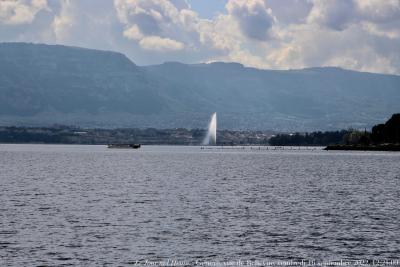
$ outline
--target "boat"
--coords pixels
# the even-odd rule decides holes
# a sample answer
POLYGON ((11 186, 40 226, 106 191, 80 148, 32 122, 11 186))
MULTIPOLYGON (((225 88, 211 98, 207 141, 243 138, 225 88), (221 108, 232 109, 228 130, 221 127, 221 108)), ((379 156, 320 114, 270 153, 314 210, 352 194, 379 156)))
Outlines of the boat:
POLYGON ((141 144, 110 144, 109 143, 108 148, 112 148, 129 149, 139 149, 141 146, 141 144))

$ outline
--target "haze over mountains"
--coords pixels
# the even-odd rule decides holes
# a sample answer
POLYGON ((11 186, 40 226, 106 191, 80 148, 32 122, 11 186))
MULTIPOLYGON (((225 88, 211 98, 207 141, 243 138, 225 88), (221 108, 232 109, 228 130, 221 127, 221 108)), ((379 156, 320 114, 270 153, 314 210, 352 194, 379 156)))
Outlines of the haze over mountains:
POLYGON ((0 125, 39 125, 64 124, 88 127, 136 127, 171 128, 175 127, 206 128, 210 114, 218 111, 219 127, 233 129, 270 129, 282 131, 292 131, 338 129, 352 127, 358 128, 369 127, 384 120, 400 110, 400 76, 356 72, 333 67, 283 71, 248 68, 236 63, 186 64, 172 62, 159 65, 142 67, 136 65, 121 53, 62 46, 20 43, 1 43, 0 51, 0 125))

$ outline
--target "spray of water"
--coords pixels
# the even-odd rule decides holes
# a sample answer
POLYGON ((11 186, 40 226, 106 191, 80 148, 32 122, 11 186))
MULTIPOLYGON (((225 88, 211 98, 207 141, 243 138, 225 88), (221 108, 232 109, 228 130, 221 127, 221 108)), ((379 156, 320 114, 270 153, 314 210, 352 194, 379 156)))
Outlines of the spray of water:
POLYGON ((216 112, 212 114, 212 115, 209 123, 207 135, 203 141, 203 145, 216 145, 217 124, 217 116, 216 112))

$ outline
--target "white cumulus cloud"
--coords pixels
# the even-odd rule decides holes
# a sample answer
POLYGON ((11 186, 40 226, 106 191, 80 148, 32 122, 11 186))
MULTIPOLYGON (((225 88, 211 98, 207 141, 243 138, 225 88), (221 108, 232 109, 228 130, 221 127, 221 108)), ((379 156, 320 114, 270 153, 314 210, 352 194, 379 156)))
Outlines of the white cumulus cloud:
POLYGON ((180 50, 184 48, 184 44, 175 40, 174 40, 167 38, 163 38, 156 36, 147 36, 143 38, 142 38, 139 43, 141 47, 147 50, 164 51, 173 51, 180 50))
POLYGON ((135 62, 141 65, 162 63, 164 61, 180 61, 188 63, 218 61, 233 61, 259 68, 287 69, 320 66, 335 66, 356 70, 400 74, 400 0, 227 0, 225 10, 206 19, 201 17, 190 5, 187 0, 56 0, 52 1, 40 0, 0 0, 0 41, 20 41, 54 43, 118 51, 126 54, 135 62))
POLYGON ((228 14, 234 18, 238 23, 241 31, 246 37, 258 40, 266 40, 268 37, 268 32, 272 25, 274 21, 272 14, 272 10, 267 7, 266 3, 262 0, 231 0, 227 3, 226 7, 228 14))
POLYGON ((327 27, 336 30, 342 30, 354 19, 354 15, 355 3, 351 0, 337 0, 333 1, 331 0, 314 0, 312 9, 308 17, 308 22, 312 23, 316 23, 327 27))
POLYGON ((114 4, 119 20, 124 26, 123 34, 126 38, 134 40, 145 50, 164 51, 174 51, 184 49, 185 45, 183 40, 190 34, 190 30, 187 24, 191 23, 191 16, 196 16, 193 12, 189 10, 189 6, 186 1, 175 1, 171 2, 166 0, 115 0, 114 4))
POLYGON ((14 25, 31 23, 34 19, 36 14, 43 9, 48 9, 47 2, 46 0, 2 0, 0 3, 0 24, 7 24, 14 25))

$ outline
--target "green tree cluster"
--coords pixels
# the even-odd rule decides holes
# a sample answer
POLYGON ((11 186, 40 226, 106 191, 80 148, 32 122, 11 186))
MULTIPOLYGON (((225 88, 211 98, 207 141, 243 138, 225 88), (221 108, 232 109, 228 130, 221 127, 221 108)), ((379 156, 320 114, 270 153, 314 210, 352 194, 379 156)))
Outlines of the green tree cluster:
POLYGON ((391 118, 385 123, 376 125, 372 128, 371 139, 374 144, 391 143, 400 143, 400 113, 396 113, 398 114, 393 114, 391 118))

